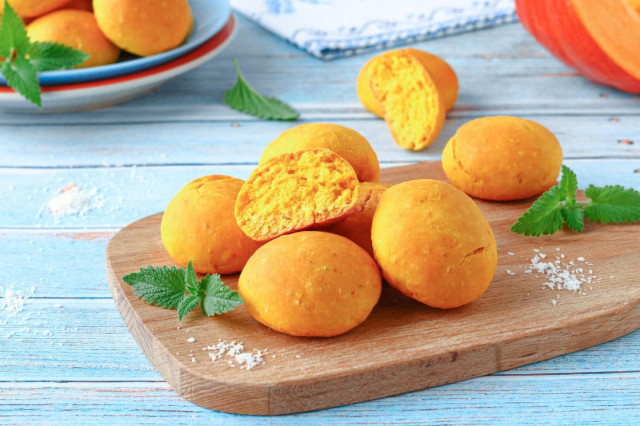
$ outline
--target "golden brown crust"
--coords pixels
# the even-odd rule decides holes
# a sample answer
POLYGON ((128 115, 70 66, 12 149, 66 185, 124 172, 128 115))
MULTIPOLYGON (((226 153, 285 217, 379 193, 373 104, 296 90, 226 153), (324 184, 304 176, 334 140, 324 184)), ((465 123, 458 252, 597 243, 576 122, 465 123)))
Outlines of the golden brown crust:
POLYGON ((379 270, 373 259, 363 250, 352 242, 340 236, 324 232, 306 231, 280 237, 264 245, 251 258, 239 277, 238 290, 250 314, 259 322, 277 331, 296 336, 330 337, 340 335, 354 328, 365 320, 379 299, 381 291, 381 278, 379 270))
POLYGON ((378 158, 368 141, 361 134, 350 128, 332 123, 309 123, 294 127, 284 132, 266 147, 260 159, 260 164, 273 157, 284 153, 316 148, 325 148, 337 153, 351 164, 360 182, 378 181, 380 173, 378 158))
POLYGON ((94 13, 99 26, 107 37, 122 49, 140 56, 149 56, 175 48, 182 44, 187 37, 193 24, 193 17, 187 0, 94 0, 94 13))
POLYGON ((373 249, 371 239, 371 229, 373 217, 378 204, 383 194, 391 185, 385 183, 375 182, 364 182, 359 184, 358 191, 358 199, 353 213, 349 215, 338 223, 328 226, 325 231, 340 235, 354 242, 367 251, 373 257, 373 249))
POLYGON ((562 160, 562 149, 556 137, 545 127, 533 121, 516 117, 499 116, 476 119, 462 125, 447 144, 443 152, 443 168, 449 180, 457 187, 472 196, 485 199, 505 201, 530 198, 543 192, 555 184, 561 168, 562 160))
POLYGON ((282 235, 316 226, 325 225, 339 220, 353 211, 357 197, 358 179, 349 163, 337 154, 327 149, 312 149, 282 154, 272 158, 259 165, 242 187, 238 196, 235 209, 237 223, 247 236, 257 241, 266 241, 282 235))
POLYGON ((161 225, 161 235, 163 244, 172 258, 184 267, 191 261, 197 273, 215 273, 226 274, 240 272, 249 258, 261 244, 249 239, 237 226, 234 213, 236 197, 243 183, 242 180, 222 175, 212 175, 199 178, 186 185, 171 201, 164 213, 161 225))
POLYGON ((488 222, 473 200, 450 184, 436 180, 425 179, 405 182, 391 187, 384 193, 373 218, 372 239, 375 256, 386 280, 394 287, 406 295, 430 306, 441 308, 454 308, 470 302, 480 297, 490 284, 497 265, 497 250, 495 238, 488 222))
POLYGON ((116 62, 120 53, 120 49, 106 38, 98 26, 94 16, 91 12, 71 9, 64 9, 55 11, 36 19, 27 26, 27 32, 30 39, 34 41, 60 43, 81 50, 90 57, 77 68, 82 68, 105 65, 116 62))

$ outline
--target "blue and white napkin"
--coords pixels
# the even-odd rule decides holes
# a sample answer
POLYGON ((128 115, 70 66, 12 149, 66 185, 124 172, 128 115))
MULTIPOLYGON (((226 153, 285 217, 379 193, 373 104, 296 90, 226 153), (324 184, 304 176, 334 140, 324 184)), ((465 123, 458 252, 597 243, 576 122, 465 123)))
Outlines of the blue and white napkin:
POLYGON ((231 4, 236 10, 270 31, 319 58, 330 59, 362 53, 370 50, 388 48, 394 46, 497 25, 516 20, 514 0, 293 0, 231 0, 231 4))

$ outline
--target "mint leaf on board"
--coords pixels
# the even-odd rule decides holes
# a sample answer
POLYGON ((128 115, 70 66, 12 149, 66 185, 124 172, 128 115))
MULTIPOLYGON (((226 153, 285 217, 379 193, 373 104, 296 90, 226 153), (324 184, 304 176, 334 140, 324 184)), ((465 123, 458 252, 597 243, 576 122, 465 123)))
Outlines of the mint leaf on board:
POLYGON ((185 295, 183 299, 180 302, 177 308, 178 312, 179 319, 180 321, 190 312, 198 306, 202 300, 202 295, 185 295))
POLYGON ((200 304, 204 314, 210 316, 223 314, 243 304, 243 300, 237 292, 232 290, 224 284, 218 274, 206 275, 199 282, 191 261, 189 262, 186 269, 166 266, 141 268, 140 272, 128 274, 123 277, 123 281, 132 286, 134 293, 147 303, 170 309, 177 309, 180 322, 190 312, 200 304))
POLYGON ((587 206, 584 213, 587 218, 592 222, 613 223, 628 223, 640 220, 640 193, 632 189, 623 187, 618 185, 614 186, 607 186, 600 188, 590 185, 585 191, 585 195, 591 199, 591 205, 587 206))
POLYGON ((560 209, 562 217, 565 223, 572 229, 580 233, 583 231, 584 225, 584 209, 580 206, 574 206, 572 207, 563 207, 560 209))
POLYGON ((0 22, 0 71, 8 86, 39 107, 42 107, 41 92, 37 76, 37 72, 71 68, 82 63, 88 56, 78 50, 55 43, 30 42, 23 21, 9 4, 7 0, 3 0, 4 8, 0 22))
POLYGON ((277 99, 264 96, 251 87, 242 75, 236 59, 234 59, 234 63, 237 76, 237 81, 233 88, 226 92, 224 98, 225 103, 230 107, 244 113, 264 119, 289 121, 296 120, 300 114, 287 104, 277 99))
POLYGON ((593 222, 612 223, 628 223, 640 221, 640 193, 635 190, 617 185, 613 186, 597 187, 590 185, 585 191, 585 196, 591 200, 584 202, 576 202, 576 196, 578 185, 575 173, 563 164, 562 168, 563 174, 560 182, 542 195, 518 220, 511 228, 511 232, 532 236, 537 236, 554 233, 562 227, 563 222, 572 229, 578 232, 582 232, 584 228, 584 216, 593 222))
POLYGON ((83 63, 89 56, 83 52, 58 43, 48 42, 32 42, 28 51, 29 59, 38 72, 51 71, 56 70, 71 69, 83 63))
POLYGON ((567 195, 567 204, 570 206, 574 206, 576 201, 576 196, 578 188, 577 177, 575 173, 565 165, 562 165, 562 176, 560 181, 558 185, 566 191, 567 195))
POLYGON ((563 200, 565 200, 567 195, 566 190, 558 186, 554 186, 537 200, 533 204, 528 211, 524 213, 512 227, 511 231, 529 236, 538 236, 546 234, 553 234, 562 227, 563 220, 561 212, 559 208, 563 200))
POLYGON ((205 296, 202 305, 202 310, 204 314, 210 316, 219 315, 230 311, 244 303, 237 291, 233 291, 223 283, 218 274, 204 276, 201 282, 206 295, 205 296))
POLYGON ((165 308, 173 309, 177 308, 186 293, 185 276, 185 270, 172 267, 170 268, 165 266, 157 267, 148 266, 147 268, 141 268, 140 272, 129 274, 123 277, 123 281, 132 286, 134 293, 143 300, 148 303, 165 308))

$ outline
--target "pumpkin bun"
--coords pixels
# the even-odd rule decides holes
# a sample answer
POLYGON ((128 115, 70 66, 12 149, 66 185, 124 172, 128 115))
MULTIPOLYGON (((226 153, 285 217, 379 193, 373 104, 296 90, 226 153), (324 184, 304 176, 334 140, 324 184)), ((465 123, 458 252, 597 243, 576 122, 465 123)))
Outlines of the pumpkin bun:
POLYGON ((258 322, 277 331, 296 336, 332 337, 345 333, 363 322, 368 316, 379 299, 381 292, 381 276, 375 261, 361 248, 347 239, 334 234, 315 231, 306 231, 280 237, 264 245, 250 259, 239 277, 238 290, 248 311, 258 322))
POLYGON ((285 131, 266 147, 260 159, 260 164, 273 157, 284 153, 316 148, 324 148, 333 151, 349 162, 355 171, 360 182, 379 181, 380 168, 377 156, 369 143, 361 134, 350 128, 336 124, 324 123, 310 123, 297 126, 285 131))
POLYGON ((283 154, 272 158, 259 165, 252 173, 241 189, 236 202, 235 213, 238 224, 244 233, 251 238, 258 241, 266 241, 282 235, 312 227, 326 225, 338 221, 353 212, 357 198, 358 182, 356 174, 350 164, 336 153, 326 149, 313 149, 283 154))
POLYGON ((431 179, 425 179, 405 182, 391 187, 383 195, 374 214, 372 229, 372 240, 375 257, 384 277, 389 284, 407 296, 435 308, 455 308, 474 301, 485 292, 493 278, 497 264, 497 252, 496 241, 489 223, 473 200, 451 184, 431 179))
MULTIPOLYGON (((20 17, 25 18, 32 18, 40 16, 63 6, 69 2, 69 0, 10 0, 8 2, 20 17)), ((0 1, 0 16, 4 10, 4 0, 0 1)))
POLYGON ((422 150, 434 142, 442 129, 445 119, 445 107, 440 93, 433 78, 417 58, 406 50, 394 50, 374 57, 367 66, 366 76, 370 83, 371 90, 375 98, 379 103, 385 120, 395 141, 400 147, 416 151, 422 150))
MULTIPOLYGON (((403 50, 415 57, 428 72, 431 76, 441 95, 445 112, 452 109, 458 97, 459 85, 457 76, 454 70, 445 60, 438 56, 422 50, 411 48, 407 48, 403 50)), ((382 108, 372 92, 368 72, 369 66, 372 60, 369 60, 363 67, 360 72, 357 79, 357 91, 359 98, 364 106, 371 112, 380 118, 384 118, 382 108)))
POLYGON ((182 44, 187 37, 193 24, 193 17, 187 0, 93 0, 94 11, 98 24, 106 36, 122 49, 139 56, 149 56, 175 48, 182 44))
POLYGON ((449 180, 457 187, 469 195, 482 199, 506 201, 530 198, 545 191, 555 184, 561 169, 563 153, 557 138, 545 127, 533 121, 516 117, 498 116, 475 119, 460 127, 444 148, 442 159, 443 168, 449 180))
POLYGON ((339 222, 327 227, 325 231, 341 235, 356 243, 373 257, 373 249, 371 239, 371 230, 373 217, 381 196, 391 185, 385 183, 375 182, 361 182, 358 188, 358 197, 354 212, 339 222))
POLYGON ((161 225, 161 235, 162 241, 170 256, 180 265, 185 266, 191 261, 196 272, 203 274, 215 273, 228 274, 240 271, 250 257, 260 245, 244 235, 235 222, 234 208, 237 195, 243 183, 243 180, 221 175, 212 175, 199 178, 186 185, 170 202, 163 215, 161 225))
POLYGON ((35 20, 27 26, 27 33, 31 41, 54 42, 60 43, 82 51, 90 57, 76 68, 83 68, 110 64, 116 62, 120 53, 120 49, 108 40, 100 30, 92 13, 79 10, 64 9, 50 13, 35 20))

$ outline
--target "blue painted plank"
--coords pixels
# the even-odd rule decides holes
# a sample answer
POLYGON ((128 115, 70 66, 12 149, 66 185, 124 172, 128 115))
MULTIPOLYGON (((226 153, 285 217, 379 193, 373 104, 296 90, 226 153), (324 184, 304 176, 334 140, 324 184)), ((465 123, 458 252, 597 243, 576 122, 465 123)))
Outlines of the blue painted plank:
POLYGON ((68 424, 90 423, 127 424, 148 424, 167 423, 177 425, 210 424, 221 425, 304 425, 363 424, 395 425, 400 424, 478 424, 496 425, 545 424, 637 424, 640 420, 640 374, 575 375, 546 377, 499 377, 491 376, 394 397, 342 407, 286 416, 266 417, 232 415, 201 408, 179 397, 164 383, 0 383, 0 422, 38 423, 52 421, 68 424))
MULTIPOLYGON (((301 109, 305 118, 316 118, 319 112, 336 109, 324 119, 335 118, 355 107, 361 113, 355 90, 355 79, 360 68, 371 55, 363 55, 331 62, 323 62, 312 58, 241 18, 237 37, 222 54, 203 66, 173 80, 149 96, 102 111, 96 111, 80 114, 41 116, 36 120, 49 123, 128 122, 198 120, 242 120, 248 117, 229 110, 222 102, 223 93, 233 85, 235 78, 231 58, 238 57, 245 76, 256 88, 268 94, 282 98, 301 109)), ((479 111, 489 114, 509 112, 513 114, 553 111, 601 113, 605 111, 618 114, 627 112, 636 113, 640 104, 639 98, 593 84, 578 76, 546 52, 517 24, 417 44, 416 46, 441 55, 450 62, 459 74, 462 90, 457 110, 466 114, 479 111)), ((31 124, 34 120, 32 116, 0 113, 0 124, 31 124)))
MULTIPOLYGON (((265 146, 282 132, 300 123, 270 122, 260 121, 237 123, 203 122, 191 123, 146 123, 134 125, 113 124, 97 125, 63 125, 3 126, 0 132, 0 151, 5 154, 0 159, 0 167, 52 167, 122 165, 203 164, 244 164, 257 162, 265 146)), ((523 116, 538 121, 557 135, 563 147, 565 158, 640 158, 640 115, 616 117, 606 115, 571 117, 550 115, 544 116, 523 116)), ((380 160, 388 163, 420 161, 439 158, 446 142, 468 118, 449 119, 437 141, 424 151, 414 152, 402 149, 395 144, 384 121, 371 117, 363 120, 333 120, 334 123, 350 127, 360 132, 370 141, 380 160)))
MULTIPOLYGON (((207 174, 227 174, 246 180, 254 165, 232 166, 217 166, 131 167, 75 169, 0 169, 0 199, 4 201, 0 207, 0 228, 31 228, 54 227, 59 228, 72 227, 88 228, 121 227, 140 218, 163 210, 178 190, 191 180, 207 174), (71 182, 88 190, 95 188, 104 205, 90 211, 84 216, 65 216, 57 218, 48 212, 47 205, 50 199, 71 182)), ((566 164, 575 169, 582 187, 589 185, 619 184, 640 189, 640 159, 625 160, 567 160, 566 164)))

